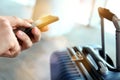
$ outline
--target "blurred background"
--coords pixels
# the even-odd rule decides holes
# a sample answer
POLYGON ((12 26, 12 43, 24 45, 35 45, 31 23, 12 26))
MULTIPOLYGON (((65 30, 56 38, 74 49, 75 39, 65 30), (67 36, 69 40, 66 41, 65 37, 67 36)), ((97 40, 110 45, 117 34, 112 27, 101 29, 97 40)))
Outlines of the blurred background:
MULTIPOLYGON (((100 19, 98 13, 98 7, 105 7, 109 9, 113 12, 119 17, 120 17, 120 8, 119 10, 120 1, 118 0, 68 0, 1 0, 0 5, 0 16, 15 16, 26 19, 31 19, 35 20, 39 17, 50 14, 58 16, 60 20, 59 21, 49 25, 49 31, 47 32, 42 33, 42 40, 35 44, 28 50, 22 52, 20 55, 15 58, 11 59, 7 58, 0 58, 0 80, 50 80, 50 57, 55 51, 59 51, 64 50, 68 47, 76 46, 95 45, 101 45, 101 40, 100 23, 100 19)), ((105 20, 105 37, 106 53, 111 56, 115 64, 115 29, 113 24, 109 21, 105 20)))

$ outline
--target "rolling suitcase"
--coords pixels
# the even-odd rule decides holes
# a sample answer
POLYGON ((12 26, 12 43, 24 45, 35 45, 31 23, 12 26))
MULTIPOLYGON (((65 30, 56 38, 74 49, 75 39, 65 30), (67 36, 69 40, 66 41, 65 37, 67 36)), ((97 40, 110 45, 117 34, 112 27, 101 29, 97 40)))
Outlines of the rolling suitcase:
POLYGON ((75 46, 70 48, 66 48, 66 50, 62 51, 58 51, 54 52, 51 56, 50 62, 51 76, 51 80, 120 80, 120 21, 115 14, 114 14, 108 10, 109 9, 99 7, 98 10, 101 21, 101 37, 102 45, 101 47, 97 46, 75 46), (116 29, 116 64, 115 66, 112 60, 109 56, 105 51, 104 33, 104 22, 103 20, 104 18, 112 22, 113 22, 114 25, 116 29))

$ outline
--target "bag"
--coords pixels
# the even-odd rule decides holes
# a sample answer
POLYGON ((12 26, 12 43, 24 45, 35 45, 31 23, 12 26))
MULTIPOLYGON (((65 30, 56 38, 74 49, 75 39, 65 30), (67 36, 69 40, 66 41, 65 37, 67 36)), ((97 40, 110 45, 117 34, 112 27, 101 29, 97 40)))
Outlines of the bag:
POLYGON ((52 54, 50 62, 51 74, 51 80, 120 80, 120 46, 120 27, 119 20, 116 16, 116 15, 111 12, 107 9, 99 7, 98 10, 101 21, 101 30, 102 36, 101 34, 102 42, 102 47, 94 46, 82 46, 84 47, 79 46, 75 46, 67 49, 63 51, 57 51, 52 54), (109 55, 105 53, 104 33, 104 22, 103 20, 104 18, 109 20, 113 22, 116 29, 116 67, 114 64, 112 60, 109 56, 109 55))

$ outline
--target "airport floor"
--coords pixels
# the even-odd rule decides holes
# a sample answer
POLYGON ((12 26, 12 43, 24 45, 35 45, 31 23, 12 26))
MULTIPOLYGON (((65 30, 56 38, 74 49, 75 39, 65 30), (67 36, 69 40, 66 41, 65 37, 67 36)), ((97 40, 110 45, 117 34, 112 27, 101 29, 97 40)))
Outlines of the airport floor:
MULTIPOLYGON (((0 58, 0 80, 50 80, 50 56, 56 51, 60 51, 64 50, 68 47, 77 46, 94 45, 100 45, 100 40, 101 42, 100 35, 100 30, 94 27, 80 26, 77 25, 77 27, 74 27, 69 33, 56 37, 42 38, 41 41, 35 44, 29 49, 25 51, 23 51, 20 55, 15 58, 11 59, 7 58, 0 58)), ((112 44, 113 41, 109 39, 112 39, 112 36, 111 38, 109 34, 108 36, 109 40, 107 41, 109 44, 109 48, 111 48, 113 47, 112 44)), ((113 52, 108 55, 114 56, 113 52)), ((111 57, 114 59, 116 58, 111 57)), ((113 51, 112 49, 111 51, 113 51)))
MULTIPOLYGON (((52 54, 56 51, 60 51, 64 50, 68 47, 77 46, 94 45, 101 45, 101 39, 100 35, 101 35, 100 31, 101 30, 95 27, 91 27, 78 24, 77 24, 75 25, 74 25, 72 30, 69 32, 62 35, 61 35, 54 37, 43 37, 39 42, 35 44, 30 48, 27 50, 23 51, 20 55, 15 58, 4 58, 0 57, 0 80, 50 80, 50 58, 52 54)), ((31 9, 28 7, 25 8, 19 5, 14 4, 9 4, 9 1, 11 0, 1 0, 0 15, 11 15, 15 14, 14 16, 26 17, 27 18, 31 16, 31 14, 28 15, 28 13, 32 13, 31 9), (11 8, 14 7, 13 9, 11 8), (19 7, 16 7, 17 6, 19 7), (22 10, 24 11, 21 11, 22 10)), ((115 51, 114 44, 114 39, 115 39, 113 34, 106 33, 108 34, 106 35, 107 39, 106 42, 108 50, 106 51, 110 51, 107 53, 113 58, 111 59, 115 60, 115 56, 114 49, 115 51)), ((43 34, 42 36, 44 36, 43 34)))

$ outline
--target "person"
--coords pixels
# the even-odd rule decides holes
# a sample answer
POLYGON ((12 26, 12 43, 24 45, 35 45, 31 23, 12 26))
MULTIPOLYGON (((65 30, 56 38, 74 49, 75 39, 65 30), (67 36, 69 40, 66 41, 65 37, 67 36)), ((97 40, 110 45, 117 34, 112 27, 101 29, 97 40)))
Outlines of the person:
POLYGON ((22 19, 18 17, 12 16, 0 16, 0 57, 7 57, 11 58, 15 57, 19 54, 22 53, 20 52, 29 48, 35 43, 39 41, 41 37, 41 32, 47 31, 49 29, 46 27, 42 28, 41 31, 36 27, 33 27, 31 31, 31 32, 33 36, 34 37, 29 37, 26 33, 21 30, 18 30, 16 29, 19 29, 20 27, 27 28, 32 27, 31 23, 33 22, 32 20, 22 19), (16 32, 13 30, 16 30, 16 32))

